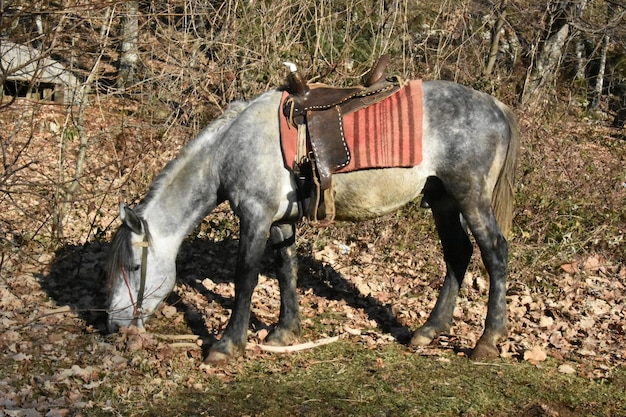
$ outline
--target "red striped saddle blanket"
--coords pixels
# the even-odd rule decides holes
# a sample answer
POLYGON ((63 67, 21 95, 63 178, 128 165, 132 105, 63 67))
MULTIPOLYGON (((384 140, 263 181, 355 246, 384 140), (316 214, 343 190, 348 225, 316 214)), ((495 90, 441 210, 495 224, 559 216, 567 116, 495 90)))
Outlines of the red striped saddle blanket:
MULTIPOLYGON (((395 94, 381 101, 363 109, 342 116, 342 123, 345 139, 349 154, 349 163, 335 172, 348 172, 358 170, 375 168, 408 167, 418 165, 422 159, 422 80, 414 80, 409 82, 395 94)), ((281 101, 279 113, 282 149, 286 166, 291 169, 295 168, 298 133, 297 128, 291 125, 283 113, 283 106, 281 101)), ((288 94, 284 93, 282 102, 286 99, 288 94)))

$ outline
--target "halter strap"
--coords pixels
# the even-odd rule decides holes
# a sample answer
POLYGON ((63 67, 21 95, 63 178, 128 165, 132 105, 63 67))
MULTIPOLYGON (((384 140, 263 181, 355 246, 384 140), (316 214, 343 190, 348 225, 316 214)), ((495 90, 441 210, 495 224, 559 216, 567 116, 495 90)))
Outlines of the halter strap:
POLYGON ((144 238, 140 245, 142 248, 141 275, 140 273, 140 284, 137 301, 136 308, 138 314, 141 313, 142 306, 144 298, 147 270, 147 262, 148 248, 149 246, 147 229, 145 235, 144 233, 144 238))
POLYGON ((127 275, 125 267, 122 265, 121 269, 124 282, 129 292, 130 301, 133 308, 133 317, 136 321, 142 313, 142 309, 145 293, 145 288, 147 272, 147 257, 150 244, 148 240, 148 234, 146 230, 143 241, 133 243, 133 246, 141 247, 142 251, 140 279, 140 284, 137 296, 137 301, 135 302, 132 292, 130 282, 127 275))

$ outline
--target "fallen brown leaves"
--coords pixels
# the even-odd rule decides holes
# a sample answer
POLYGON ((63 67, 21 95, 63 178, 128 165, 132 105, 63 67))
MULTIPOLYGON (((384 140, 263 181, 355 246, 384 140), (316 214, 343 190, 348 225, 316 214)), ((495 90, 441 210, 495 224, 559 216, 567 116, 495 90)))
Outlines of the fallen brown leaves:
MULTIPOLYGON (((153 395, 164 397, 175 387, 169 378, 184 361, 204 375, 228 379, 236 375, 239 359, 225 369, 201 365, 203 343, 207 337, 189 333, 185 319, 190 315, 176 304, 163 306, 148 331, 131 327, 105 339, 87 326, 78 313, 66 307, 57 307, 42 290, 38 280, 32 273, 20 274, 20 282, 6 282, 0 286, 2 309, 0 313, 0 361, 3 365, 0 377, 0 409, 5 415, 46 416, 82 415, 95 406, 106 411, 108 402, 97 403, 95 393, 123 375, 151 376, 153 395)), ((526 361, 540 368, 547 359, 558 361, 558 372, 592 378, 610 378, 613 367, 626 364, 624 303, 626 292, 621 275, 624 267, 611 264, 600 257, 593 255, 563 265, 577 264, 577 269, 561 268, 559 274, 549 278, 556 286, 544 286, 548 278, 535 277, 535 287, 512 279, 508 296, 510 335, 501 345, 502 357, 511 361, 526 361)), ((344 337, 362 345, 364 349, 380 347, 397 341, 393 334, 402 337, 402 330, 390 328, 391 334, 380 330, 395 315, 399 326, 407 331, 420 325, 434 302, 437 290, 417 282, 401 287, 395 274, 404 271, 396 265, 394 274, 377 254, 366 253, 369 264, 361 265, 358 247, 342 254, 338 247, 332 269, 348 271, 340 277, 329 272, 322 287, 308 280, 319 279, 306 272, 300 289, 304 332, 302 343, 289 349, 310 348, 344 337), (386 298, 391 292, 404 294, 393 298, 386 298), (364 271, 378 277, 367 280, 364 271), (390 312, 390 317, 379 317, 382 311, 390 312)), ((432 346, 416 349, 416 354, 445 358, 451 351, 465 356, 479 337, 485 310, 486 292, 477 278, 482 271, 473 268, 455 311, 456 324, 449 334, 440 336, 432 346)), ((176 291, 189 310, 200 311, 204 327, 215 334, 223 327, 228 316, 228 306, 210 300, 232 297, 232 284, 198 277, 197 282, 183 279, 176 291)), ((275 280, 262 274, 253 301, 254 325, 249 337, 251 342, 246 361, 258 355, 271 355, 262 346, 269 324, 277 320, 279 290, 275 280)), ((194 389, 202 390, 202 380, 191 378, 186 383, 194 389)), ((126 399, 123 387, 116 385, 117 395, 126 399)), ((374 365, 381 368, 386 365, 380 360, 374 365)), ((332 252, 325 248, 323 257, 332 252)))
POLYGON ((535 365, 546 360, 547 358, 547 353, 539 346, 534 346, 531 350, 527 350, 524 352, 523 359, 535 365))
MULTIPOLYGON (((596 254, 573 261, 581 268, 570 274, 563 267, 558 275, 536 276, 532 285, 513 278, 507 299, 509 310, 509 338, 501 344, 501 357, 511 359, 524 360, 539 366, 549 357, 561 361, 586 362, 589 358, 599 365, 583 375, 593 378, 610 376, 610 366, 624 363, 626 355, 623 345, 626 325, 623 308, 625 290, 621 274, 625 267, 611 264, 596 254)), ((398 342, 391 334, 379 331, 382 324, 398 337, 406 336, 406 330, 415 328, 423 323, 434 303, 438 290, 413 277, 420 274, 419 253, 399 264, 386 262, 384 258, 400 259, 400 255, 375 253, 368 245, 346 244, 335 240, 313 253, 313 259, 326 266, 312 274, 321 274, 323 285, 319 284, 319 277, 304 275, 301 298, 301 310, 305 328, 322 325, 336 335, 343 335, 371 347, 398 342), (376 317, 383 311, 389 311, 398 321, 390 324, 391 317, 376 317)), ((468 274, 468 280, 455 312, 455 326, 449 335, 442 335, 434 346, 417 350, 422 354, 439 354, 452 349, 462 355, 467 354, 479 336, 486 311, 487 283, 480 268, 475 267, 468 274)), ((262 276, 253 300, 253 313, 265 323, 274 323, 277 319, 279 292, 275 280, 262 276)), ((201 284, 222 297, 232 297, 232 285, 204 279, 201 284)), ((212 319, 215 328, 222 326, 229 311, 225 310, 215 318, 205 318, 209 326, 212 319)), ((250 334, 260 344, 267 332, 264 327, 250 334)), ((574 365, 568 365, 561 371, 567 374, 574 365)), ((186 292, 188 288, 181 286, 180 290, 186 292)))
MULTIPOLYGON (((78 246, 76 251, 52 253, 43 245, 3 252, 0 282, 0 416, 47 416, 88 415, 93 408, 113 413, 117 410, 110 398, 131 404, 139 392, 146 398, 163 399, 180 385, 202 392, 204 377, 233 380, 244 361, 275 354, 254 348, 225 368, 201 367, 202 352, 223 330, 228 320, 234 293, 232 281, 236 246, 236 221, 226 209, 219 209, 180 252, 177 299, 165 304, 150 322, 147 333, 131 328, 112 336, 103 336, 102 305, 104 283, 100 277, 106 246, 82 245, 94 218, 103 230, 113 221, 118 198, 132 200, 143 193, 149 178, 171 158, 186 136, 146 148, 151 133, 146 129, 146 137, 116 136, 114 142, 94 137, 94 161, 85 179, 82 200, 69 215, 65 231, 78 246), (105 400, 97 394, 103 389, 111 393, 105 400), (180 372, 184 368, 197 378, 180 372)), ((414 210, 356 226, 337 225, 329 231, 306 226, 300 231, 299 250, 301 261, 299 289, 303 330, 301 344, 341 336, 366 349, 378 349, 407 338, 426 319, 435 302, 445 267, 433 226, 413 227, 431 213, 414 210)), ((529 192, 525 197, 539 199, 537 207, 528 204, 520 213, 521 243, 514 240, 508 296, 509 337, 500 344, 502 358, 509 363, 525 361, 539 367, 555 360, 558 372, 594 379, 610 378, 615 366, 626 366, 626 263, 604 254, 623 242, 618 236, 606 243, 595 228, 591 234, 599 243, 591 249, 574 249, 557 260, 520 267, 517 257, 534 256, 550 226, 539 204, 550 205, 529 192)), ((420 354, 444 361, 450 353, 466 357, 483 329, 489 283, 477 260, 471 266, 454 313, 455 326, 427 348, 407 348, 407 354, 420 354)), ((57 110, 42 113, 41 127, 32 133, 34 146, 23 157, 36 164, 16 178, 31 187, 46 176, 56 178, 56 144, 48 123, 60 118, 57 110), (33 169, 43 175, 34 178, 33 169)), ((266 267, 252 300, 252 322, 248 341, 262 345, 271 325, 277 321, 280 306, 278 284, 266 267)), ((17 232, 32 229, 33 219, 49 216, 49 200, 37 200, 17 186, 13 193, 18 205, 9 207, 4 216, 15 230, 6 231, 8 241, 15 241, 17 232)), ((579 172, 569 173, 570 165, 584 173, 587 166, 582 158, 567 157, 550 166, 560 177, 579 178, 579 172)), ((113 135, 99 110, 92 115, 88 130, 101 132, 109 140, 113 135)), ((604 182, 612 165, 622 167, 617 159, 598 165, 598 182, 604 182)), ((608 160, 611 156, 608 150, 592 143, 589 154, 608 160)), ((624 189, 608 185, 615 192, 611 202, 623 201, 624 189)), ((20 110, 16 109, 3 120, 0 125, 7 128, 20 110)), ((283 372, 289 364, 281 363, 271 372, 283 372)), ((549 170, 536 174, 545 183, 549 170)), ((373 366, 384 368, 382 359, 373 366)), ((605 192, 593 185, 595 193, 605 192)))

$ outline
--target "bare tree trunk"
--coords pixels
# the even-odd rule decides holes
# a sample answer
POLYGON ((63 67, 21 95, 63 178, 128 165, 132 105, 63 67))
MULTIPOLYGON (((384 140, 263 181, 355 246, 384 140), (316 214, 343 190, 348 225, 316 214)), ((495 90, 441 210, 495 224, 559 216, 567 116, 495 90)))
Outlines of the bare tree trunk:
POLYGON ((562 57, 562 51, 569 32, 569 25, 565 23, 557 33, 547 40, 527 81, 522 98, 522 103, 527 104, 534 104, 545 88, 548 85, 555 79, 557 69, 562 57))
POLYGON ((110 17, 113 12, 111 11, 116 7, 114 6, 112 7, 107 7, 105 10, 103 18, 103 22, 104 22, 100 28, 100 38, 103 39, 107 34, 109 30, 110 26, 108 21, 110 17))
POLYGON ((493 71, 494 66, 496 61, 497 55, 500 45, 500 39, 505 21, 506 13, 506 8, 508 4, 508 0, 502 0, 499 9, 499 14, 492 36, 492 41, 488 61, 485 69, 483 73, 484 76, 489 76, 493 71))
MULTIPOLYGON (((580 80, 585 80, 585 71, 587 63, 585 50, 585 39, 583 33, 579 31, 576 36, 576 72, 575 79, 580 80)), ((576 16, 579 21, 582 17, 582 11, 586 8, 587 0, 580 0, 576 6, 576 16)))
POLYGON ((610 37, 608 33, 603 36, 603 43, 600 55, 599 66, 593 93, 593 97, 590 106, 592 110, 596 110, 599 105, 603 90, 605 69, 606 69, 606 60, 610 42, 610 37))
POLYGON ((130 86, 136 82, 136 69, 139 58, 138 51, 138 33, 139 29, 138 20, 138 12, 139 10, 138 1, 131 1, 124 3, 125 10, 122 18, 121 31, 121 35, 120 56, 118 64, 118 75, 117 84, 119 88, 124 89, 130 86))
POLYGON ((616 14, 616 4, 614 4, 610 1, 607 1, 607 17, 606 19, 607 23, 604 35, 603 36, 603 42, 599 59, 599 66, 594 87, 593 96, 590 106, 592 110, 597 110, 602 96, 604 84, 604 78, 606 67, 607 56, 610 44, 611 38, 609 31, 616 14))
POLYGON ((564 47, 570 31, 570 25, 567 19, 567 11, 571 6, 572 2, 565 2, 556 10, 550 14, 551 23, 549 26, 548 36, 543 45, 535 64, 527 78, 522 96, 522 103, 530 107, 535 107, 539 102, 546 88, 555 80, 561 60, 564 47))

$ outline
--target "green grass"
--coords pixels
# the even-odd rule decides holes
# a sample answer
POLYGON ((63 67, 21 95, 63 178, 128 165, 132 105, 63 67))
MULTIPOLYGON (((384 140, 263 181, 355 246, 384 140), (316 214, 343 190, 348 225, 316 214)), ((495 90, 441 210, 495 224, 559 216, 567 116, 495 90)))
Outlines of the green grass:
MULTIPOLYGON (((261 355, 239 361, 214 374, 195 373, 194 380, 201 384, 201 389, 180 386, 159 400, 134 403, 131 396, 123 403, 112 401, 118 413, 130 416, 234 416, 249 415, 272 416, 472 416, 549 415, 553 414, 529 414, 535 410, 552 410, 567 416, 614 416, 626 414, 626 373, 624 369, 615 369, 613 379, 595 380, 559 373, 555 363, 548 362, 539 367, 524 363, 501 361, 484 364, 453 356, 421 356, 400 345, 391 345, 375 350, 366 349, 362 344, 341 341, 334 344, 303 353, 285 356, 261 355)), ((139 384, 146 384, 146 380, 134 380, 139 384)))

